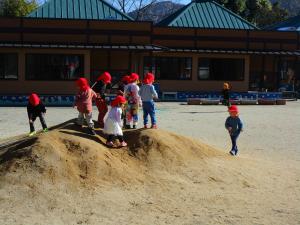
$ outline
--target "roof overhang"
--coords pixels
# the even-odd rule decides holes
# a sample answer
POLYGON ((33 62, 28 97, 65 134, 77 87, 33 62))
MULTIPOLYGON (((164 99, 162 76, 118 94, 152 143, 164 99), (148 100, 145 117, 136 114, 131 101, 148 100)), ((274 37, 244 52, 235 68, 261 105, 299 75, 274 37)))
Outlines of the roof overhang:
POLYGON ((175 52, 202 53, 207 53, 226 54, 237 54, 256 55, 269 55, 288 56, 300 56, 300 50, 298 51, 291 51, 275 50, 271 51, 271 50, 266 51, 264 50, 238 50, 218 49, 181 49, 175 48, 173 49, 169 49, 169 52, 175 52))
POLYGON ((154 45, 105 45, 91 44, 87 45, 81 44, 47 44, 27 43, 0 43, 0 47, 17 48, 46 48, 67 49, 93 49, 114 50, 121 50, 142 51, 164 51, 165 49, 166 48, 154 45))

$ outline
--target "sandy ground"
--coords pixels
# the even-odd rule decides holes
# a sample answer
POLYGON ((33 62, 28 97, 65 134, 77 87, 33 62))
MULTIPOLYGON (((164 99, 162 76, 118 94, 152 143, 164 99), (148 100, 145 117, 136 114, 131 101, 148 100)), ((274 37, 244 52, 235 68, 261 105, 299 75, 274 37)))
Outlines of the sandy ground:
MULTIPOLYGON (((120 150, 111 150, 98 143, 105 141, 101 134, 96 139, 71 126, 42 135, 32 142, 13 147, 9 154, 1 155, 0 160, 0 224, 170 224, 235 224, 239 225, 268 224, 300 224, 300 113, 300 102, 289 102, 287 106, 240 106, 241 116, 245 124, 245 129, 239 140, 240 155, 235 158, 228 155, 230 145, 228 135, 224 129, 224 122, 227 116, 225 108, 221 106, 189 106, 176 103, 157 103, 159 127, 176 133, 159 130, 155 131, 147 130, 126 133, 126 137, 129 142, 129 148, 120 150), (190 139, 176 134, 181 134, 195 139, 190 139)), ((25 108, 0 108, 1 138, 22 133, 28 131, 25 108)), ((76 111, 68 108, 48 108, 47 123, 53 125, 76 116, 76 111)))

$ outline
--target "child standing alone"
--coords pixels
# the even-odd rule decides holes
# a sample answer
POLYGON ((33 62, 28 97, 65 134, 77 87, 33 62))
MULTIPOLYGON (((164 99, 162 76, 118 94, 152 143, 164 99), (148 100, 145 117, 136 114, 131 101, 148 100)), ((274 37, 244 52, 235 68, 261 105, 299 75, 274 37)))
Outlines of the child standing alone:
POLYGON ((79 78, 76 82, 77 85, 79 89, 79 91, 76 97, 75 104, 74 102, 74 107, 76 107, 79 113, 77 120, 77 125, 82 126, 84 121, 85 119, 88 126, 89 130, 89 131, 92 135, 96 135, 95 131, 94 130, 94 124, 92 118, 92 102, 97 96, 95 92, 91 89, 86 78, 79 78))
POLYGON ((139 93, 141 97, 143 110, 144 128, 149 128, 147 127, 148 121, 148 115, 150 115, 151 121, 151 128, 152 128, 156 129, 157 127, 156 121, 155 110, 154 99, 158 99, 158 95, 153 85, 154 79, 155 79, 153 74, 151 73, 147 73, 144 78, 142 87, 141 88, 139 92, 139 93))
POLYGON ((28 106, 27 104, 27 110, 30 128, 30 131, 29 136, 32 136, 36 134, 34 123, 37 117, 39 117, 41 123, 43 128, 43 132, 47 132, 48 130, 44 117, 45 112, 46 114, 46 109, 37 94, 33 93, 29 96, 28 106))
POLYGON ((233 105, 229 107, 228 111, 230 115, 226 120, 225 125, 225 127, 228 131, 231 139, 232 145, 232 147, 230 153, 232 156, 237 155, 238 151, 237 142, 237 140, 243 128, 243 124, 240 118, 239 119, 239 114, 238 107, 235 105, 233 105))
POLYGON ((122 111, 122 107, 123 109, 125 102, 126 104, 126 99, 122 96, 118 95, 112 102, 111 104, 111 108, 106 117, 104 123, 104 128, 103 132, 108 135, 107 141, 106 144, 109 148, 114 146, 113 140, 117 138, 118 139, 120 143, 120 147, 126 147, 127 143, 124 141, 122 128, 123 124, 122 117, 121 119, 122 111))

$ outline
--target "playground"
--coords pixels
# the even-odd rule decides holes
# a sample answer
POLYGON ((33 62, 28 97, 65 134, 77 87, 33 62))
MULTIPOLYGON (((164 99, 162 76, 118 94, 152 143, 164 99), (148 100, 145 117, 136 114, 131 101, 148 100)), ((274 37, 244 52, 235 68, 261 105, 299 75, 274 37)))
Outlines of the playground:
MULTIPOLYGON (((96 128, 97 136, 91 136, 76 127, 68 120, 76 117, 76 111, 71 108, 48 108, 47 119, 49 127, 64 122, 45 134, 41 134, 22 143, 2 147, 0 168, 1 182, 0 220, 1 224, 120 224, 261 224, 299 224, 300 220, 299 178, 300 172, 299 131, 299 102, 289 102, 284 106, 240 106, 241 118, 245 121, 245 129, 239 141, 240 153, 236 159, 228 155, 230 141, 224 129, 224 120, 227 116, 226 106, 191 106, 184 103, 157 103, 159 130, 146 129, 125 131, 125 138, 128 142, 129 147, 124 149, 109 149, 104 146, 105 139, 101 130, 96 128)), ((28 128, 25 108, 1 108, 1 118, 6 118, 1 123, 2 144, 22 139, 28 128), (14 123, 16 117, 20 123, 14 123)))

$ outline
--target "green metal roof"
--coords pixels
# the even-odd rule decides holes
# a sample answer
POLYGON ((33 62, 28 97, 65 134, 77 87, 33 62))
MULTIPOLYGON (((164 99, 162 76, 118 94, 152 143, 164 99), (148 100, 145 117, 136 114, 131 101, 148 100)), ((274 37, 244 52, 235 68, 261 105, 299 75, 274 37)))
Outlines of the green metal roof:
POLYGON ((128 16, 112 6, 104 0, 49 0, 46 2, 36 10, 29 14, 27 17, 44 18, 51 18, 74 19, 89 19, 106 20, 104 19, 111 20, 134 20, 128 16))
POLYGON ((300 31, 300 15, 297 16, 293 17, 292 17, 284 21, 268 27, 265 29, 272 30, 291 31, 300 31))
POLYGON ((217 3, 212 0, 194 0, 189 4, 180 9, 176 12, 158 23, 159 26, 181 27, 200 28, 208 28, 231 29, 256 29, 258 28, 238 15, 217 3))

